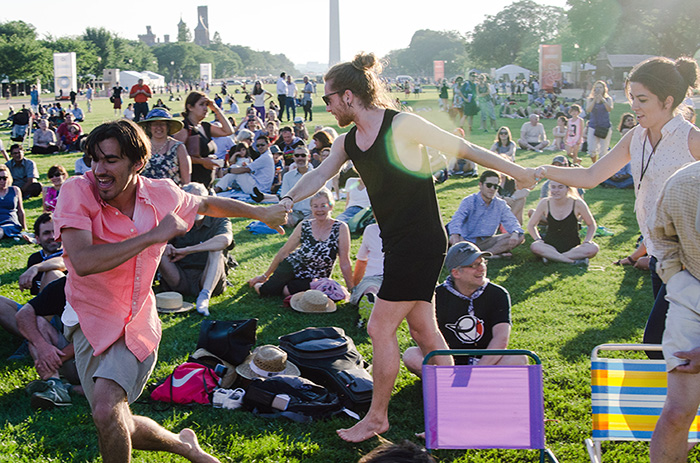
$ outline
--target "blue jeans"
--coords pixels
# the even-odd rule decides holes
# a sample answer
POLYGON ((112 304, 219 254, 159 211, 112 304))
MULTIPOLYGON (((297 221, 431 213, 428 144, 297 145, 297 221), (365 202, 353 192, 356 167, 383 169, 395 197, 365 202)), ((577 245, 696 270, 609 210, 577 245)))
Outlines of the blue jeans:
MULTIPOLYGON (((296 101, 294 97, 290 97, 288 96, 287 95, 285 104, 286 108, 287 121, 290 121, 290 107, 292 111, 292 118, 296 117, 296 101)), ((281 114, 280 116, 280 121, 281 119, 281 114)))
MULTIPOLYGON (((666 299, 666 286, 658 275, 655 269, 658 260, 652 256, 650 259, 650 271, 652 283, 652 288, 655 299, 654 305, 648 318, 643 337, 643 343, 650 344, 661 344, 665 327, 666 317, 669 307, 669 303, 666 299)), ((663 359, 663 353, 654 351, 646 351, 647 356, 652 359, 663 359)))
POLYGON ((337 220, 347 223, 359 212, 363 210, 363 208, 359 206, 350 206, 343 212, 336 217, 336 221, 337 220))

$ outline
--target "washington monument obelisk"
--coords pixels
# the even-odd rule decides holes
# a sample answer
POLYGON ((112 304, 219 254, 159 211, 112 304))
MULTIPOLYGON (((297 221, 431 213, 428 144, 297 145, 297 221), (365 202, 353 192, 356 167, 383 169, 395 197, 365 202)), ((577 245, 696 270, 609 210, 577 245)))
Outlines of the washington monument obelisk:
POLYGON ((329 39, 329 67, 330 67, 340 62, 340 50, 339 27, 339 0, 330 0, 330 19, 329 24, 330 28, 329 39))

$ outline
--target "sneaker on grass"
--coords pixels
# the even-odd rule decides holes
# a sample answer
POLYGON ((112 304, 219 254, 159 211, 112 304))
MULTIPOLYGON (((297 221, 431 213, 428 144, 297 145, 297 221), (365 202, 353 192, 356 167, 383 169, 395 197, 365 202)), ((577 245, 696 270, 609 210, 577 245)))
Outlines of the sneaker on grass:
POLYGON ((52 409, 56 407, 70 406, 72 403, 68 388, 60 379, 51 378, 45 382, 48 383, 48 388, 43 391, 34 393, 31 397, 30 402, 33 409, 52 409))
POLYGON ((31 397, 34 393, 46 391, 50 385, 48 381, 40 380, 33 380, 28 383, 25 387, 27 394, 31 397))

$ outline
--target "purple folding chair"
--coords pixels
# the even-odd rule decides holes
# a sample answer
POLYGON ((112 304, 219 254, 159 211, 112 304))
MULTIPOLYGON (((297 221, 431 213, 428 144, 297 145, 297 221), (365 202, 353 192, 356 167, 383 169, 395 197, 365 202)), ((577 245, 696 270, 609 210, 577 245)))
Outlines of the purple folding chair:
POLYGON ((545 462, 545 454, 554 463, 558 461, 551 451, 545 447, 542 367, 540 359, 535 353, 525 350, 436 350, 426 355, 422 368, 426 449, 540 449, 540 462, 545 462), (429 359, 437 355, 527 355, 536 363, 524 366, 489 366, 467 365, 441 366, 428 364, 429 359))

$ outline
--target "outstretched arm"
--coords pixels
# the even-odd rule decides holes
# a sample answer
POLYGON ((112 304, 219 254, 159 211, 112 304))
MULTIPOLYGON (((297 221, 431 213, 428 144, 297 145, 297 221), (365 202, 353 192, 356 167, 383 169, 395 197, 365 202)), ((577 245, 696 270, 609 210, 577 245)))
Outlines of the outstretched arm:
POLYGON ((214 217, 246 217, 262 221, 272 228, 277 230, 281 234, 285 234, 281 226, 286 222, 286 210, 283 205, 278 204, 267 206, 261 206, 253 205, 232 199, 219 197, 207 196, 201 198, 198 211, 199 214, 214 217))
POLYGON ((610 152, 588 168, 574 168, 549 166, 541 166, 537 168, 536 173, 537 177, 550 179, 568 186, 580 188, 592 188, 604 181, 617 172, 630 161, 630 141, 634 130, 630 130, 610 152))
POLYGON ((499 155, 452 134, 438 127, 425 119, 410 113, 402 113, 396 118, 392 127, 395 133, 395 140, 406 137, 416 143, 435 148, 444 153, 473 161, 480 165, 500 171, 514 178, 518 184, 518 188, 527 188, 535 185, 534 171, 522 167, 505 159, 499 155))

